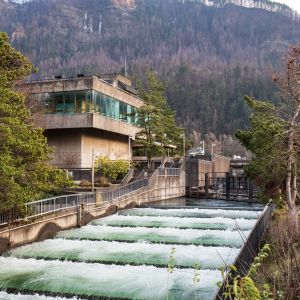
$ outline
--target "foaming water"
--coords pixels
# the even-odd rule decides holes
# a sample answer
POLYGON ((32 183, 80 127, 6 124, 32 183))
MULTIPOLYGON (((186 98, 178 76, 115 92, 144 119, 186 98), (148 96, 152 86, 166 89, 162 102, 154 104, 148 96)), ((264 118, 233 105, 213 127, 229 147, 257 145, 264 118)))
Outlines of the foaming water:
POLYGON ((240 210, 235 210, 238 205, 224 203, 224 207, 214 208, 211 199, 208 203, 210 209, 199 202, 202 207, 184 208, 167 207, 163 208, 142 208, 123 211, 118 215, 111 216, 93 221, 87 226, 58 233, 55 238, 13 249, 0 258, 0 291, 0 300, 54 300, 77 299, 101 299, 105 298, 122 299, 191 299, 212 300, 217 289, 217 282, 221 280, 220 271, 216 270, 225 264, 232 264, 245 240, 254 226, 261 211, 253 211, 257 208, 239 205, 240 210), (174 273, 168 274, 167 267, 173 247, 175 263, 174 273), (195 264, 200 266, 200 283, 194 283, 195 264), (7 294, 6 292, 18 293, 22 294, 7 294))
POLYGON ((259 209, 263 210, 264 206, 261 204, 252 202, 252 203, 241 201, 235 201, 216 199, 203 199, 187 197, 182 197, 178 198, 171 199, 165 200, 163 200, 153 204, 146 204, 146 206, 154 207, 169 206, 183 206, 187 207, 194 206, 198 206, 202 208, 211 208, 213 207, 218 209, 222 208, 226 208, 242 210, 248 210, 259 209))
POLYGON ((194 267, 196 263, 202 268, 217 269, 224 265, 224 261, 227 265, 232 264, 240 249, 235 248, 221 247, 209 247, 189 245, 190 246, 180 245, 170 245, 142 243, 124 243, 116 242, 77 240, 72 240, 54 239, 20 247, 9 251, 6 255, 22 258, 35 258, 54 259, 78 261, 101 262, 125 264, 135 264, 139 265, 143 264, 161 266, 167 266, 171 251, 173 247, 176 249, 175 258, 175 265, 182 267, 194 267))
POLYGON ((151 266, 122 266, 80 263, 53 261, 45 261, 30 259, 25 260, 14 258, 0 257, 0 289, 15 288, 35 292, 48 292, 62 295, 95 296, 113 297, 137 299, 166 299, 167 295, 171 299, 192 299, 195 293, 198 298, 203 300, 212 298, 216 290, 216 284, 221 278, 219 270, 200 270, 200 283, 195 285, 193 281, 194 271, 190 269, 175 269, 173 274, 168 274, 167 269, 161 269, 151 266))
POLYGON ((261 211, 232 210, 212 209, 202 209, 198 208, 188 209, 169 209, 147 208, 136 208, 128 210, 119 212, 120 215, 134 216, 161 216, 186 217, 207 218, 220 217, 236 219, 238 218, 253 219, 257 219, 261 212, 261 211))
POLYGON ((114 215, 99 219, 94 220, 89 224, 96 225, 123 226, 134 227, 161 227, 182 228, 203 229, 246 230, 250 230, 254 225, 257 219, 234 219, 221 217, 209 218, 181 218, 177 217, 143 216, 119 215, 114 215))
POLYGON ((37 294, 30 295, 16 294, 10 294, 5 292, 1 292, 0 290, 0 300, 82 300, 76 297, 71 298, 51 297, 46 296, 37 294))
POLYGON ((248 236, 251 231, 243 231, 242 233, 238 231, 220 230, 206 230, 184 229, 166 228, 126 227, 95 226, 94 226, 88 225, 78 229, 73 229, 61 232, 55 236, 59 238, 74 239, 103 240, 136 242, 137 241, 146 241, 156 243, 186 244, 219 246, 240 247, 244 244, 243 236, 248 236))

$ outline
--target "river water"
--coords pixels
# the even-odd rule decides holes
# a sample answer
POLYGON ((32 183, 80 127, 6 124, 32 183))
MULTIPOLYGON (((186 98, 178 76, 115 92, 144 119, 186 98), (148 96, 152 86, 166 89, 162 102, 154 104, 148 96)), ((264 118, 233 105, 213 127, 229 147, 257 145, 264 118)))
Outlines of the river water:
POLYGON ((115 215, 95 220, 86 226, 80 228, 59 232, 54 238, 13 249, 4 254, 0 259, 0 299, 32 300, 45 299, 49 300, 76 299, 190 299, 212 300, 217 288, 217 282, 221 280, 220 267, 232 263, 261 213, 262 207, 258 205, 214 200, 200 200, 182 198, 169 201, 165 201, 159 205, 122 211, 115 215), (174 257, 174 271, 167 270, 172 261, 170 257, 172 252, 174 257), (201 279, 196 282, 196 277, 201 279))

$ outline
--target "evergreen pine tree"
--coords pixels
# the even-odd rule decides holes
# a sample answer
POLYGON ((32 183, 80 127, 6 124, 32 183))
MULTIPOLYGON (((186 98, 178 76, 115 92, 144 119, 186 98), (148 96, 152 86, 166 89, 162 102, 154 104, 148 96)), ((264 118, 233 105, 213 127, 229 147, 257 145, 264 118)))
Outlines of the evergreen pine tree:
POLYGON ((156 155, 165 155, 165 146, 172 144, 177 146, 181 141, 180 137, 182 130, 175 124, 175 113, 170 108, 167 103, 166 97, 164 95, 164 88, 153 71, 147 70, 147 79, 144 87, 141 91, 141 96, 144 101, 144 105, 137 110, 138 125, 142 128, 138 135, 140 145, 141 143, 146 152, 147 156, 148 168, 150 168, 152 157, 156 155))
POLYGON ((0 174, 0 211, 4 212, 14 209, 22 212, 25 202, 34 200, 62 189, 68 182, 64 172, 53 167, 48 164, 52 150, 47 144, 46 138, 42 135, 42 129, 35 126, 29 112, 25 107, 24 96, 13 91, 14 83, 33 72, 34 68, 30 61, 12 47, 9 42, 8 37, 6 33, 0 33, 0 174))

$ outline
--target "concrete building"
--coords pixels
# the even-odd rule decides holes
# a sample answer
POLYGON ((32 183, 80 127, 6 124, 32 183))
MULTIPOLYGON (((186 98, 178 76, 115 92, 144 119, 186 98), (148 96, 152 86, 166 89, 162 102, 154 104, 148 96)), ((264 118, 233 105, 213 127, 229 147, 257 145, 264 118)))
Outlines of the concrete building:
POLYGON ((226 173, 230 173, 230 158, 224 156, 213 154, 208 154, 204 155, 191 156, 186 159, 186 179, 187 187, 204 188, 205 184, 205 177, 208 173, 210 178, 224 177, 225 179, 226 173))
POLYGON ((38 112, 34 116, 37 124, 44 129, 44 133, 50 146, 54 147, 52 164, 60 168, 71 170, 76 169, 90 169, 92 165, 93 153, 113 159, 131 159, 130 138, 134 137, 139 130, 135 123, 135 113, 137 108, 143 105, 143 101, 139 98, 129 79, 117 74, 109 74, 101 76, 86 76, 80 74, 76 77, 66 79, 59 76, 52 80, 35 81, 18 84, 16 88, 27 96, 31 106, 38 107, 38 112))

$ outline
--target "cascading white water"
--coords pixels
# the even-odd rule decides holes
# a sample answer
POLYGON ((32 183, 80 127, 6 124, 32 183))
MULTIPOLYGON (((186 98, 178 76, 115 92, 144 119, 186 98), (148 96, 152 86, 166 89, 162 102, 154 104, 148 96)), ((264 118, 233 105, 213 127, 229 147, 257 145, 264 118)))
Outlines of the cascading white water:
POLYGON ((232 264, 239 250, 238 248, 220 247, 209 247, 189 245, 170 245, 142 243, 128 243, 97 241, 89 241, 85 240, 81 241, 73 240, 54 239, 20 247, 9 251, 6 255, 22 258, 35 258, 54 259, 78 261, 99 262, 106 262, 128 264, 142 264, 163 266, 167 266, 170 254, 173 247, 176 249, 175 262, 175 266, 186 267, 194 267, 197 263, 201 268, 216 269, 224 265, 224 261, 228 264, 232 264))
POLYGON ((261 213, 261 211, 234 210, 212 209, 201 209, 197 208, 187 209, 169 209, 147 208, 136 208, 120 212, 120 214, 124 215, 135 216, 162 216, 185 217, 199 217, 197 218, 204 217, 223 217, 235 219, 239 218, 252 219, 257 219, 261 213))
POLYGON ((113 226, 136 227, 159 227, 180 228, 185 229, 189 228, 194 229, 219 229, 228 230, 248 230, 252 228, 256 222, 256 219, 233 219, 221 217, 211 218, 181 218, 175 217, 145 216, 117 215, 113 215, 111 216, 95 220, 91 222, 91 225, 104 225, 113 226))
POLYGON ((37 292, 46 292, 59 293, 67 295, 78 295, 83 297, 92 295, 97 296, 114 297, 138 299, 166 299, 168 294, 172 299, 190 299, 195 291, 201 299, 214 292, 216 283, 221 279, 220 272, 216 270, 200 270, 200 277, 205 278, 196 287, 193 282, 194 271, 190 269, 177 269, 170 275, 166 269, 162 269, 152 266, 122 266, 94 264, 52 261, 45 261, 30 259, 22 260, 15 258, 6 258, 0 257, 0 289, 15 288, 37 292))
POLYGON ((24 295, 20 293, 16 294, 10 294, 5 292, 1 292, 0 290, 0 300, 82 300, 79 298, 75 297, 69 298, 53 297, 36 294, 30 295, 24 295))
POLYGON ((76 239, 120 241, 125 241, 129 242, 138 241, 145 241, 155 243, 188 244, 199 245, 241 247, 243 244, 250 231, 243 231, 243 235, 239 231, 221 230, 205 230, 185 229, 167 228, 127 227, 94 226, 93 226, 89 225, 78 229, 74 229, 58 233, 56 237, 68 239, 76 239))
POLYGON ((256 209, 242 210, 228 209, 174 208, 141 208, 124 211, 117 215, 92 221, 90 225, 58 233, 56 238, 10 250, 0 258, 0 290, 13 291, 17 294, 0 293, 0 299, 14 300, 64 300, 64 296, 75 299, 85 299, 91 297, 98 297, 140 299, 191 299, 212 300, 217 287, 216 283, 222 278, 218 267, 232 263, 261 213, 256 209), (167 272, 172 249, 175 249, 174 258, 175 267, 173 273, 167 272), (195 264, 200 266, 200 283, 195 283, 195 264), (58 295, 57 297, 43 296, 42 294, 58 295), (34 295, 23 295, 27 293, 34 295))

